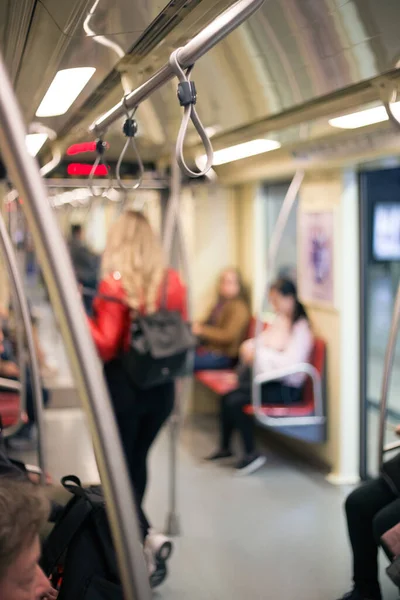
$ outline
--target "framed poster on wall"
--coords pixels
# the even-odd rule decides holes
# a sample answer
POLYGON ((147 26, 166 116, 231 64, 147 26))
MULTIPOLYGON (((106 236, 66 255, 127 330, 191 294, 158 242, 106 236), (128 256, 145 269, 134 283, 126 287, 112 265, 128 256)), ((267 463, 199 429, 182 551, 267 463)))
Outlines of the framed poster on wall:
POLYGON ((305 212, 299 214, 299 276, 298 281, 301 298, 307 303, 335 307, 335 224, 336 216, 334 210, 323 210, 325 211, 305 212))

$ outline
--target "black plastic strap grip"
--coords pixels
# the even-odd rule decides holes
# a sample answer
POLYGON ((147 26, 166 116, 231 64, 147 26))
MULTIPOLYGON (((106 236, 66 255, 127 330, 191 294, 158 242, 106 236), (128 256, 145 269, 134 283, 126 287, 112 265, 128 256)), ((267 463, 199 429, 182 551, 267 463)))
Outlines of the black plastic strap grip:
POLYGON ((131 118, 127 118, 123 126, 123 132, 126 137, 130 137, 131 138, 135 137, 136 134, 138 130, 137 122, 135 119, 131 118))
POLYGON ((183 81, 178 84, 178 88, 177 95, 181 106, 185 107, 192 104, 192 105, 196 104, 197 100, 197 93, 195 83, 192 81, 183 81))

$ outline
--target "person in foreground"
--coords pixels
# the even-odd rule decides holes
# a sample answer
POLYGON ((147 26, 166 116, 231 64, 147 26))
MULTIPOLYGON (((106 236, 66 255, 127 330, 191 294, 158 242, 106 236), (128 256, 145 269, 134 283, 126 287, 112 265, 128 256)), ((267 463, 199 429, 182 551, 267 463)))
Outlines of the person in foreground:
POLYGON ((0 483, 0 600, 55 600, 59 594, 52 588, 51 584, 39 566, 40 551, 39 532, 47 520, 49 509, 49 504, 40 487, 8 477, 1 477, 0 483))
MULTIPOLYGON (((244 407, 251 403, 251 394, 252 374, 273 374, 276 370, 290 367, 309 360, 313 346, 313 337, 306 311, 298 299, 296 287, 292 281, 284 278, 276 281, 270 288, 270 300, 276 314, 274 321, 262 334, 255 354, 255 339, 248 340, 241 346, 237 388, 222 398, 220 417, 220 448, 207 459, 213 461, 232 457, 231 443, 235 429, 239 432, 243 446, 244 454, 235 467, 238 475, 247 475, 261 467, 266 461, 265 457, 259 454, 255 447, 254 418, 244 413, 244 407)), ((294 404, 300 402, 306 375, 297 373, 262 385, 262 403, 266 405, 277 404, 294 404)))
POLYGON ((174 402, 174 382, 170 382, 144 390, 134 385, 124 368, 121 356, 128 347, 132 315, 136 313, 148 314, 157 311, 165 297, 166 310, 177 311, 186 319, 186 291, 177 272, 167 269, 160 242, 143 214, 132 210, 124 213, 111 227, 102 261, 102 279, 99 286, 99 295, 93 304, 94 316, 88 320, 91 332, 104 366, 105 374, 116 416, 136 499, 145 553, 149 566, 150 581, 153 588, 165 579, 167 573, 166 564, 172 549, 172 542, 163 535, 153 532, 142 507, 147 484, 147 458, 149 451, 159 432, 171 413, 174 402))
POLYGON ((200 345, 196 353, 194 367, 194 371, 205 370, 227 369, 232 367, 237 362, 239 347, 245 337, 249 324, 250 312, 247 294, 242 277, 238 269, 234 268, 228 268, 222 272, 219 281, 218 300, 204 323, 193 323, 193 333, 200 339, 200 345))
MULTIPOLYGON (((400 454, 384 464, 381 475, 377 478, 363 484, 352 492, 348 497, 345 504, 348 531, 353 557, 353 590, 342 596, 340 600, 382 600, 382 596, 378 576, 378 549, 381 544, 390 560, 394 558, 389 550, 381 541, 381 537, 400 522, 400 454)), ((400 426, 395 432, 400 436, 400 426)))

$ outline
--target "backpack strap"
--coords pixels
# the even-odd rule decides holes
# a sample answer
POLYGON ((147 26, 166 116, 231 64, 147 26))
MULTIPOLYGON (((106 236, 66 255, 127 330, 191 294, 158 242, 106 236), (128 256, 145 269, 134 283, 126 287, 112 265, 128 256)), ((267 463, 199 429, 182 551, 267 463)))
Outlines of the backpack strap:
MULTIPOLYGON (((64 554, 74 537, 78 532, 87 518, 93 510, 93 506, 85 496, 85 490, 75 485, 70 488, 80 489, 82 493, 77 493, 71 490, 76 496, 66 506, 60 518, 44 544, 41 565, 45 573, 49 576, 57 565, 57 563, 64 554)), ((72 478, 68 477, 63 479, 63 484, 65 488, 70 489, 64 482, 65 479, 69 480, 72 478)))

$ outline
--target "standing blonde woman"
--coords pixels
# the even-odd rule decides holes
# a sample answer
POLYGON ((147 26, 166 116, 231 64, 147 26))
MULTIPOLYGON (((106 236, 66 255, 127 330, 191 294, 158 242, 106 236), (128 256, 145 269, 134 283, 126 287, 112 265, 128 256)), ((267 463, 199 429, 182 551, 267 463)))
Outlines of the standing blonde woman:
POLYGON ((122 365, 121 354, 128 349, 132 316, 136 313, 149 314, 159 310, 165 284, 166 309, 178 312, 186 319, 186 291, 177 272, 167 268, 160 242, 143 215, 135 211, 127 211, 111 227, 102 261, 102 276, 98 291, 100 296, 93 303, 94 316, 88 320, 93 338, 104 364, 105 373, 117 420, 137 503, 146 556, 150 559, 150 580, 153 587, 160 584, 166 577, 166 561, 172 550, 171 542, 163 536, 153 533, 142 508, 147 481, 147 455, 157 435, 172 411, 174 400, 174 386, 171 382, 144 390, 137 387, 131 382, 122 365), (107 300, 108 296, 120 302, 107 300))

